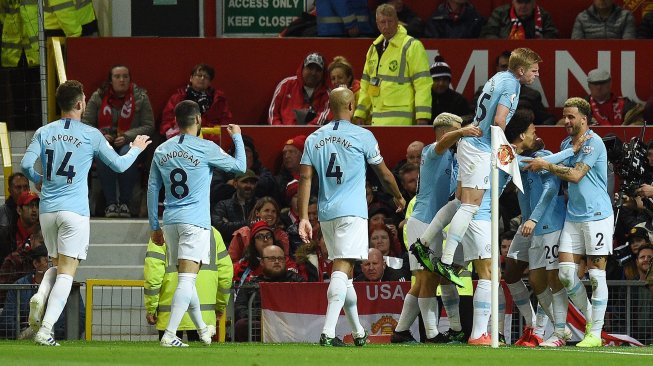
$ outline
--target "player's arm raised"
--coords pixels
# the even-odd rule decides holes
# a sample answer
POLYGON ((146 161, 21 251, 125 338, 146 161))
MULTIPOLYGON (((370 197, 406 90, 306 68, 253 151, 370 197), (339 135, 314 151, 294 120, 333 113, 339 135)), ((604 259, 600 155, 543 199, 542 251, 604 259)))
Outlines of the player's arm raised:
POLYGON ((371 166, 374 171, 379 178, 382 185, 385 191, 393 196, 393 201, 397 208, 397 212, 404 211, 402 210, 406 207, 406 203, 398 187, 395 179, 391 171, 386 166, 384 161, 379 162, 381 163, 374 165, 373 163, 371 166))
POLYGON ((461 128, 457 130, 448 132, 443 135, 441 140, 436 144, 435 149, 437 154, 441 155, 448 149, 456 143, 460 138, 465 137, 482 137, 482 132, 477 126, 469 125, 467 127, 461 128))

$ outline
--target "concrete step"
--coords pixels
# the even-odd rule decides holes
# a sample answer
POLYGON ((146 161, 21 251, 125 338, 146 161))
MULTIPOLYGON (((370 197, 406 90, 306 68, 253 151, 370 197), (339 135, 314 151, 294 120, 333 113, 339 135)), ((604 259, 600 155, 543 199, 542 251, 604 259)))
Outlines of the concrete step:
POLYGON ((144 219, 116 219, 95 218, 91 219, 90 245, 86 261, 81 262, 75 277, 75 281, 84 281, 88 278, 117 279, 143 279, 143 268, 145 255, 150 233, 148 221, 144 219))

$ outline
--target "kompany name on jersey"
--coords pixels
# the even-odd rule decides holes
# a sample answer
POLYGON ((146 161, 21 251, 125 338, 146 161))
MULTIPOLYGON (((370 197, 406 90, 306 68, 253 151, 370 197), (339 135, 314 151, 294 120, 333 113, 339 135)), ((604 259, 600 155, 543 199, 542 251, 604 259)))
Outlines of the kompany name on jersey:
POLYGON ((48 139, 44 140, 45 144, 49 146, 58 141, 65 142, 67 142, 73 145, 77 148, 81 147, 82 142, 77 138, 71 135, 59 134, 58 135, 54 135, 52 136, 48 139))
POLYGON ((352 146, 351 142, 350 142, 344 138, 339 136, 328 136, 316 142, 314 146, 316 150, 318 150, 328 144, 337 144, 341 145, 347 149, 348 149, 352 146))

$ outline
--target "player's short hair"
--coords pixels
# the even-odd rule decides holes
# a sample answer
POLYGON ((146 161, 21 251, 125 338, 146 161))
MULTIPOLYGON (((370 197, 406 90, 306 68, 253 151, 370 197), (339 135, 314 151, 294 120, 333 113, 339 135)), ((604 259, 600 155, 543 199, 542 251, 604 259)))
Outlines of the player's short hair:
POLYGON ((541 57, 537 53, 532 50, 528 48, 517 48, 511 52, 509 60, 509 70, 513 71, 517 71, 521 67, 525 68, 529 68, 534 64, 542 62, 541 57))
POLYGON ((448 112, 444 112, 435 117, 433 124, 433 128, 444 127, 453 127, 460 128, 463 122, 462 118, 457 115, 448 112))
POLYGON ((400 168, 399 173, 399 175, 400 179, 403 179, 403 176, 408 173, 414 172, 415 171, 419 171, 419 166, 415 164, 411 163, 406 163, 400 168))
POLYGON ((58 105, 62 112, 68 112, 72 111, 76 104, 83 99, 84 95, 83 90, 83 85, 79 81, 73 80, 68 80, 58 86, 56 90, 55 98, 58 105))
POLYGON ((177 124, 181 130, 192 126, 195 122, 195 118, 197 115, 201 115, 200 109, 198 104, 191 100, 185 100, 178 103, 175 107, 175 115, 177 124))
POLYGON ((395 8, 391 5, 386 3, 387 4, 382 4, 377 7, 376 9, 376 13, 377 15, 381 15, 389 17, 394 17, 392 18, 398 19, 398 16, 395 8))
POLYGON ((590 104, 585 99, 578 97, 573 97, 566 100, 562 108, 569 108, 576 107, 580 113, 586 116, 589 122, 592 117, 592 113, 590 104))
POLYGON ((517 109, 510 121, 507 125, 505 129, 505 135, 507 140, 511 143, 515 141, 518 137, 528 129, 530 125, 534 123, 534 115, 532 111, 527 109, 517 109))
POLYGON ((16 172, 16 173, 11 174, 8 178, 9 187, 12 187, 14 184, 14 180, 19 177, 21 177, 27 179, 27 178, 24 174, 20 172, 16 172))
POLYGON ((194 66, 191 72, 191 76, 195 75, 197 72, 202 71, 206 72, 209 77, 209 80, 213 80, 215 75, 215 71, 214 68, 207 64, 201 63, 194 66))

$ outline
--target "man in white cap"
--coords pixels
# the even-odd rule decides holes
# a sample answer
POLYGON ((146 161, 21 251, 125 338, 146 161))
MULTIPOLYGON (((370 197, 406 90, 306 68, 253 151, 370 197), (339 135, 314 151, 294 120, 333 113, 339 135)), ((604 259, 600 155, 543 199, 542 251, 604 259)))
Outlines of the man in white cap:
POLYGON ((612 91, 612 82, 610 73, 608 70, 596 68, 590 71, 587 78, 588 86, 590 93, 585 99, 590 103, 592 114, 592 124, 605 126, 616 125, 620 125, 643 124, 643 106, 642 106, 626 97, 615 95, 612 91))

